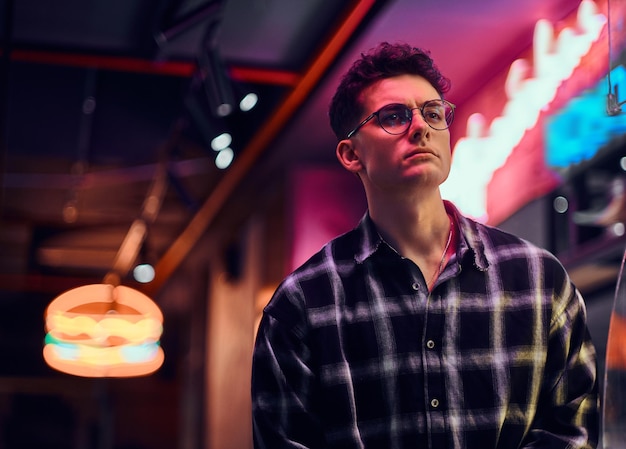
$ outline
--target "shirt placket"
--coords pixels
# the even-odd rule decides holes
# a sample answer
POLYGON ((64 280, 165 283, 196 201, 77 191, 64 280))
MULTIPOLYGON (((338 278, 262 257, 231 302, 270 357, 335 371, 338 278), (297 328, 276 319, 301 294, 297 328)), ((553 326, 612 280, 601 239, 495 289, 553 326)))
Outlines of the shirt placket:
POLYGON ((424 331, 422 339, 423 348, 424 388, 425 408, 429 447, 439 449, 446 448, 445 429, 446 431, 445 413, 447 409, 443 368, 443 356, 442 352, 444 319, 442 297, 436 294, 430 294, 426 306, 424 331))

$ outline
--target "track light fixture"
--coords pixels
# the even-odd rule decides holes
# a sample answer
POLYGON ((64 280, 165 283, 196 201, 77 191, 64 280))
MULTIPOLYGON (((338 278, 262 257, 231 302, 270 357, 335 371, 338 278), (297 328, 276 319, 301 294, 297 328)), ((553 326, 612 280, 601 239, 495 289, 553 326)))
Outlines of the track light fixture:
POLYGON ((231 82, 217 49, 210 49, 206 59, 206 66, 202 68, 205 72, 204 87, 211 113, 218 118, 222 118, 229 115, 233 112, 236 103, 231 82))

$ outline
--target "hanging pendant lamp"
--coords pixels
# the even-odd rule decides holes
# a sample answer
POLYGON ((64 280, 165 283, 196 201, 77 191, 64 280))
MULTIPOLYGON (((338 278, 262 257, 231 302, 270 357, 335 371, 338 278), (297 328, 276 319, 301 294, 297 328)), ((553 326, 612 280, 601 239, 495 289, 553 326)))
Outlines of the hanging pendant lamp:
POLYGON ((104 284, 93 284, 79 287, 68 291, 55 298, 46 309, 45 318, 46 334, 43 356, 49 366, 59 371, 74 375, 86 377, 126 377, 148 375, 157 370, 164 362, 164 353, 159 343, 163 328, 163 315, 159 308, 149 297, 138 291, 129 287, 104 284))

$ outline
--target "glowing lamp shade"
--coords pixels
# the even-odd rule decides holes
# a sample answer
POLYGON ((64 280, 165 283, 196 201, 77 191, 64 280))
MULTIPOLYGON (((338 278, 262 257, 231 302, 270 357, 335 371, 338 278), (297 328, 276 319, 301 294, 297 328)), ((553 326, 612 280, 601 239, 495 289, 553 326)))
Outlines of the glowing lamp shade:
POLYGON ((103 284, 93 284, 79 287, 68 291, 55 298, 46 309, 45 316, 46 337, 43 352, 44 359, 49 366, 57 370, 68 374, 86 377, 131 377, 151 374, 163 364, 164 354, 159 342, 163 329, 163 315, 159 308, 150 298, 138 291, 128 287, 103 284))

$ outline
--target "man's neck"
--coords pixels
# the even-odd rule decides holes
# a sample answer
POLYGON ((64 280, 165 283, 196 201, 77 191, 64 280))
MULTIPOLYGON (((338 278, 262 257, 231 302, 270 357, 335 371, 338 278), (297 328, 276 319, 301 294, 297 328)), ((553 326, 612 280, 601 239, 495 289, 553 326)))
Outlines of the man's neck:
POLYGON ((386 201, 369 201, 369 208, 370 215, 382 237, 402 255, 417 254, 427 257, 432 254, 440 254, 441 245, 447 238, 450 228, 450 220, 446 212, 443 201, 438 193, 428 198, 417 198, 411 201, 387 199, 386 201))

